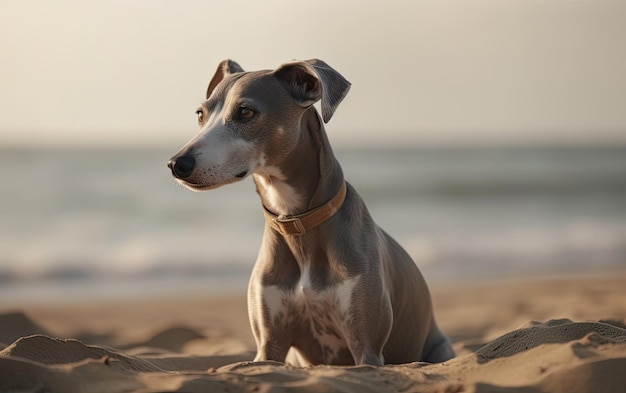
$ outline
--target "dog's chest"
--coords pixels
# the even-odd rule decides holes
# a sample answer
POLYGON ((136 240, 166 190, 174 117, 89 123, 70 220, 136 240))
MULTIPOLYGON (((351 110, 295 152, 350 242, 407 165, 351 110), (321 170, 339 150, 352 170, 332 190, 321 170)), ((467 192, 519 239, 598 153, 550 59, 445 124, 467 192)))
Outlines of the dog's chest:
POLYGON ((264 293, 264 302, 270 315, 269 320, 285 329, 294 329, 305 332, 309 337, 296 337, 295 340, 313 340, 317 342, 322 352, 322 356, 327 363, 337 357, 340 351, 347 348, 347 327, 351 319, 351 307, 354 289, 359 277, 354 277, 323 288, 313 288, 308 270, 304 269, 296 286, 288 290, 281 290, 275 287, 266 287, 264 293))

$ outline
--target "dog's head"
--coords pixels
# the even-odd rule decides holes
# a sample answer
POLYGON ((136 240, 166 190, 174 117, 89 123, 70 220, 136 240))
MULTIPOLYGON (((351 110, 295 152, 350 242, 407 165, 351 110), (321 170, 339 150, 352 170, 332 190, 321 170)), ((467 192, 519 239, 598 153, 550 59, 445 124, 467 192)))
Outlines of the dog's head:
POLYGON ((350 83, 341 75, 322 61, 315 60, 287 62, 274 70, 246 72, 234 61, 228 60, 221 62, 209 84, 205 100, 196 111, 200 128, 199 134, 184 146, 168 163, 173 175, 184 186, 197 191, 207 190, 238 181, 253 173, 261 173, 269 168, 275 168, 296 145, 302 116, 315 102, 321 100, 323 122, 328 122, 350 88, 350 83))

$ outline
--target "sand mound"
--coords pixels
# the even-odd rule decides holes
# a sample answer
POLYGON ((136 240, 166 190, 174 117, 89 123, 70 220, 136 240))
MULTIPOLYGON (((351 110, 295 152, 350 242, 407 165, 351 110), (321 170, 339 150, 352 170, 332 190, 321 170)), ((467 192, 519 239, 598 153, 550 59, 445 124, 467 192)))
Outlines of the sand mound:
MULTIPOLYGON (((75 340, 64 340, 38 335, 21 338, 0 352, 0 391, 119 392, 137 391, 210 392, 254 391, 271 392, 389 392, 404 391, 437 392, 549 392, 565 393, 588 392, 621 392, 626 384, 626 329, 600 322, 573 322, 569 320, 554 320, 510 332, 492 341, 474 353, 466 354, 442 364, 415 363, 378 368, 365 366, 296 368, 273 362, 256 363, 242 360, 242 356, 193 356, 186 354, 168 353, 133 356, 110 349, 87 345, 75 340)), ((185 343, 187 339, 202 340, 193 330, 177 328, 167 330, 149 340, 154 345, 164 340, 173 349, 185 343)))
POLYGON ((25 359, 38 363, 46 365, 61 365, 73 363, 79 363, 86 360, 97 360, 105 364, 109 364, 113 361, 118 361, 122 363, 122 367, 126 368, 132 371, 157 371, 161 369, 145 361, 137 358, 126 356, 114 351, 105 349, 98 347, 85 345, 77 340, 57 339, 42 335, 35 335, 18 339, 17 341, 0 352, 0 357, 13 357, 25 359))
POLYGON ((8 313, 0 314, 0 348, 4 348, 7 344, 11 343, 19 338, 27 335, 42 334, 48 334, 43 328, 34 322, 21 312, 10 312, 8 313))
POLYGON ((145 353, 156 353, 179 352, 184 352, 184 348, 190 343, 196 340, 201 340, 208 337, 193 329, 185 327, 171 327, 157 333, 147 340, 136 343, 125 344, 119 346, 120 348, 133 350, 137 351, 138 347, 145 353))
POLYGON ((615 342, 622 342, 626 341, 626 330, 622 328, 607 324, 598 322, 583 322, 575 323, 568 319, 563 319, 559 320, 552 320, 545 323, 530 327, 516 330, 505 335, 482 347, 476 352, 479 363, 485 363, 492 359, 511 356, 543 344, 567 343, 567 342, 579 339, 589 334, 593 334, 595 340, 602 341, 607 340, 611 340, 615 342))
POLYGON ((626 375, 622 373, 609 374, 596 372, 585 375, 584 381, 579 374, 581 370, 596 370, 596 364, 603 364, 611 368, 619 367, 626 359, 626 330, 602 323, 588 322, 574 322, 567 320, 555 320, 508 333, 484 346, 474 354, 468 354, 451 361, 451 367, 442 375, 447 379, 456 378, 472 385, 480 392, 502 391, 523 392, 619 392, 614 386, 626 386, 626 375), (567 380, 575 377, 579 382, 565 390, 558 390, 554 381, 563 378, 567 380), (502 388, 506 387, 512 390, 498 390, 494 387, 502 388), (514 390, 522 387, 527 390, 514 390))

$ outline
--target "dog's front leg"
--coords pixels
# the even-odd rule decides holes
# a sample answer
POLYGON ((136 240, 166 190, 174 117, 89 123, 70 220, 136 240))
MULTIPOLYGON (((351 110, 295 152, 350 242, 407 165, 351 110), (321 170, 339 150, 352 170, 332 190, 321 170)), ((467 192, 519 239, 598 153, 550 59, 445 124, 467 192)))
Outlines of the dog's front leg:
POLYGON ((364 364, 376 366, 384 366, 384 358, 382 352, 384 341, 381 342, 380 335, 379 333, 376 337, 365 337, 365 340, 359 339, 357 337, 353 337, 349 342, 349 347, 356 365, 362 365, 364 364))
POLYGON ((257 353, 253 361, 260 361, 271 360, 281 362, 285 362, 286 355, 291 346, 291 342, 287 337, 284 330, 271 326, 269 321, 259 318, 261 319, 252 319, 251 324, 257 347, 257 353))
POLYGON ((283 300, 279 291, 273 287, 267 288, 258 285, 251 285, 249 289, 248 300, 248 308, 251 326, 257 347, 257 353, 254 361, 260 361, 271 360, 281 362, 285 362, 286 355, 292 344, 291 338, 286 325, 287 321, 287 315, 286 310, 276 308, 283 305, 283 300))
POLYGON ((354 310, 347 340, 349 348, 351 352, 356 365, 365 364, 377 366, 384 366, 383 348, 391 331, 393 320, 391 304, 389 297, 383 293, 378 296, 374 293, 362 294, 363 299, 368 299, 369 307, 365 307, 354 310))
POLYGON ((361 365, 366 364, 364 365, 383 366, 384 364, 384 359, 382 355, 382 351, 376 351, 369 348, 361 347, 361 350, 355 350, 355 365, 361 365))
POLYGON ((288 351, 291 345, 287 345, 283 340, 269 339, 261 338, 260 340, 255 337, 257 341, 257 353, 253 361, 260 361, 271 360, 280 362, 284 363, 288 351))

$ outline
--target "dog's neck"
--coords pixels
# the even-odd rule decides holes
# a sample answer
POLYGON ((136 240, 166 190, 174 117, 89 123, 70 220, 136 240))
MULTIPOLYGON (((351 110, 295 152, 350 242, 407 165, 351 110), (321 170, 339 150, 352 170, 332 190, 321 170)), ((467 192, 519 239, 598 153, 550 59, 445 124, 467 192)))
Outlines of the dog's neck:
POLYGON ((312 107, 304 113, 300 122, 299 140, 295 148, 288 155, 280 167, 267 173, 254 175, 254 179, 258 193, 265 208, 276 215, 288 216, 302 214, 324 204, 334 197, 340 190, 344 180, 341 168, 332 151, 323 125, 315 109, 312 107))

